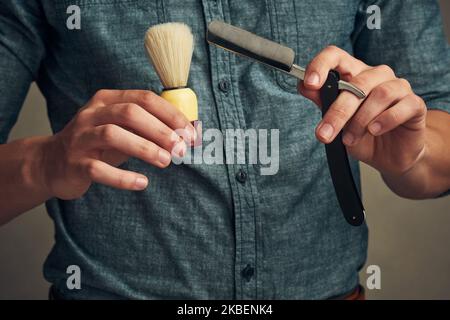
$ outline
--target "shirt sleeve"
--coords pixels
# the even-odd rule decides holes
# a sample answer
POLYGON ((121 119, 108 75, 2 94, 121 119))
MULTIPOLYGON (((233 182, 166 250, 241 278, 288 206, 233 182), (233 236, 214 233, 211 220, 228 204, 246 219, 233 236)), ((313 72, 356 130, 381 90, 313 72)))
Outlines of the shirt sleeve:
POLYGON ((0 143, 5 143, 11 129, 15 123, 31 83, 37 76, 41 62, 45 55, 45 45, 43 38, 48 31, 45 26, 42 10, 39 1, 35 0, 26 1, 6 0, 1 0, 0 3, 0 143))
POLYGON ((424 99, 429 109, 438 109, 450 112, 450 49, 444 33, 438 0, 406 0, 402 1, 382 0, 367 0, 362 2, 356 20, 355 28, 352 37, 355 56, 370 65, 386 64, 393 68, 398 77, 404 78, 410 82, 415 93, 424 99), (365 12, 370 5, 376 5, 380 8, 381 28, 370 30, 367 26, 367 19, 370 15, 365 12))

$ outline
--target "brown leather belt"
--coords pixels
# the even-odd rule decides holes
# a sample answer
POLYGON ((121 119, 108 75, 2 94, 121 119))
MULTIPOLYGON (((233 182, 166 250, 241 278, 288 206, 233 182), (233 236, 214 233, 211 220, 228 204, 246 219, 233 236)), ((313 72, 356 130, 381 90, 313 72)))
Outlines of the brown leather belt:
POLYGON ((346 294, 339 296, 331 298, 330 300, 365 300, 365 291, 363 286, 359 285, 357 287, 350 292, 346 294))

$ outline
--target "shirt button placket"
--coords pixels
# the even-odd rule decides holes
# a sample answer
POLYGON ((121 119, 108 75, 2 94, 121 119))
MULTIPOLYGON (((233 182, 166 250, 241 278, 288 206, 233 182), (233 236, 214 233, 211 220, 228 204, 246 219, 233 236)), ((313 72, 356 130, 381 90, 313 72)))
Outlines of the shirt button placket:
MULTIPOLYGON (((235 234, 236 241, 235 256, 235 291, 237 299, 257 299, 257 285, 256 246, 255 209, 253 200, 252 185, 249 174, 248 167, 244 164, 228 164, 228 171, 229 177, 236 180, 231 183, 232 195, 234 204, 235 234)), ((224 50, 210 47, 211 60, 211 71, 213 84, 213 91, 216 99, 219 121, 223 129, 232 128, 245 128, 243 109, 239 103, 239 91, 234 89, 232 79, 233 67, 230 62, 230 54, 224 50)), ((215 1, 203 0, 204 11, 207 25, 211 20, 224 20, 229 14, 226 1, 220 5, 215 1)))

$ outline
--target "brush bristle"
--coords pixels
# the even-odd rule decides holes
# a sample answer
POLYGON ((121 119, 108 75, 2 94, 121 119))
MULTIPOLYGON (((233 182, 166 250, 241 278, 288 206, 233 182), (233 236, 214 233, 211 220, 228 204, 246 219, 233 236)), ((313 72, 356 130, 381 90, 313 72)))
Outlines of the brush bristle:
POLYGON ((145 45, 151 61, 165 89, 166 88, 173 88, 186 86, 188 79, 193 50, 193 36, 189 27, 182 23, 164 23, 149 28, 145 37, 145 45))

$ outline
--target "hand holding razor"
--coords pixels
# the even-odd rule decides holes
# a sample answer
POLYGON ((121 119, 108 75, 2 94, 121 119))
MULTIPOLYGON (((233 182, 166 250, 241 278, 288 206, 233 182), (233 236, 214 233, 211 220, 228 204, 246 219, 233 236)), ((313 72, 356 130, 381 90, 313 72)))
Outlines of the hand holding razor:
MULTIPOLYGON (((224 49, 250 58, 286 73, 303 81, 305 74, 305 69, 294 64, 295 53, 292 49, 251 33, 247 31, 219 21, 213 21, 208 25, 207 40, 208 42, 224 49)), ((351 172, 346 149, 342 142, 342 137, 340 133, 331 143, 325 145, 328 164, 331 176, 337 197, 344 216, 347 222, 352 225, 357 226, 361 225, 365 218, 365 213, 351 172)), ((322 102, 322 116, 326 113, 331 105, 339 95, 339 90, 345 90, 351 92, 360 99, 364 99, 366 96, 362 90, 351 84, 340 79, 338 71, 330 71, 327 80, 324 85, 320 90, 320 95, 322 102)))

